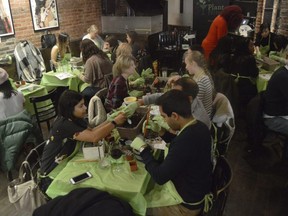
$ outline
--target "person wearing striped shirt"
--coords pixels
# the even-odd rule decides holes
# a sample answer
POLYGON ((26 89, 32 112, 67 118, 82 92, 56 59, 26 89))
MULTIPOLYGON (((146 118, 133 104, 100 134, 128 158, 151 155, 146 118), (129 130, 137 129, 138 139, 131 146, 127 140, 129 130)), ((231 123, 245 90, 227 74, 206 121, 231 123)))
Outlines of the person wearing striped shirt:
POLYGON ((199 90, 197 97, 202 101, 204 107, 208 115, 211 117, 213 100, 214 88, 214 86, 211 75, 207 68, 207 64, 204 55, 202 54, 198 51, 192 51, 186 55, 185 60, 186 68, 188 72, 193 78, 196 82, 198 86, 199 90))

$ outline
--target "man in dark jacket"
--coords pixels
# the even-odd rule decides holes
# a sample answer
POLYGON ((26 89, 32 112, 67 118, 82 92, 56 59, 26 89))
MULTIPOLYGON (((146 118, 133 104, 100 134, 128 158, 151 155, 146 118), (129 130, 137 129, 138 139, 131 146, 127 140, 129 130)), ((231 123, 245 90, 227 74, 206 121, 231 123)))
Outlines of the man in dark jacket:
MULTIPOLYGON (((161 115, 170 127, 175 131, 179 131, 176 137, 171 140, 168 153, 162 163, 159 163, 153 156, 146 144, 140 137, 136 137, 130 146, 139 151, 145 165, 146 170, 150 173, 155 182, 161 185, 166 183, 171 180, 175 187, 177 192, 184 202, 178 205, 155 208, 151 209, 153 215, 187 215, 194 216, 199 215, 204 204, 204 196, 209 193, 211 187, 212 174, 211 151, 211 138, 209 130, 203 123, 194 119, 191 113, 189 97, 182 91, 176 90, 172 90, 167 92, 158 99, 157 103, 159 106, 161 115)), ((164 134, 163 139, 168 142, 168 134, 164 134)))
POLYGON ((288 84, 287 86, 288 80, 288 65, 284 65, 286 66, 280 68, 274 72, 268 83, 266 91, 264 95, 264 122, 267 127, 271 130, 282 133, 288 135, 288 84))

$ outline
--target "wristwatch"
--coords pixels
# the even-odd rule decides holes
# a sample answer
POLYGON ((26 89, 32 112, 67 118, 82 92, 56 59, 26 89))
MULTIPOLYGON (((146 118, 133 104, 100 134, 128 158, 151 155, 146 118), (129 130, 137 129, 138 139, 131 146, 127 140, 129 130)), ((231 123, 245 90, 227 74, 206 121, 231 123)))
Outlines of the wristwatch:
POLYGON ((141 153, 147 146, 148 145, 144 145, 140 147, 139 152, 141 153))
POLYGON ((116 128, 117 124, 114 120, 110 122, 112 123, 116 128))

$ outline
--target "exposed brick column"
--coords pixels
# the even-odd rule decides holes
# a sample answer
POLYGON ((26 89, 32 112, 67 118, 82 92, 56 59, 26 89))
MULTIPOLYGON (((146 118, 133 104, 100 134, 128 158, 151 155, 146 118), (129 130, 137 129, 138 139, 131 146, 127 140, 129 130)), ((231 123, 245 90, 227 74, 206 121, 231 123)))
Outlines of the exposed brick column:
POLYGON ((257 33, 258 32, 263 19, 263 13, 265 6, 266 0, 258 0, 257 9, 256 21, 255 26, 255 33, 257 33))
POLYGON ((277 33, 287 36, 288 36, 288 0, 281 0, 280 10, 278 26, 279 26, 278 29, 277 33))
POLYGON ((275 29, 276 22, 277 20, 277 15, 279 14, 277 14, 279 6, 279 0, 274 0, 273 7, 273 9, 271 21, 271 27, 270 25, 271 32, 276 32, 274 31, 278 29, 275 29))

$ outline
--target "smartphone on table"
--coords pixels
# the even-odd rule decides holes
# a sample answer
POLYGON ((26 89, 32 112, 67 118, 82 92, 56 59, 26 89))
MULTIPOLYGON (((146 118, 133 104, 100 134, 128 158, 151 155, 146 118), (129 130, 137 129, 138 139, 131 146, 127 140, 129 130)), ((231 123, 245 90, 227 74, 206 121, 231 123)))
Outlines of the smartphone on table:
POLYGON ((76 184, 81 182, 92 177, 92 174, 90 172, 87 172, 83 173, 70 179, 70 181, 72 184, 76 184))

